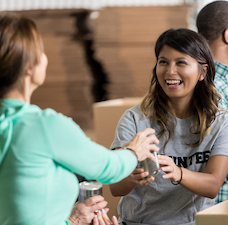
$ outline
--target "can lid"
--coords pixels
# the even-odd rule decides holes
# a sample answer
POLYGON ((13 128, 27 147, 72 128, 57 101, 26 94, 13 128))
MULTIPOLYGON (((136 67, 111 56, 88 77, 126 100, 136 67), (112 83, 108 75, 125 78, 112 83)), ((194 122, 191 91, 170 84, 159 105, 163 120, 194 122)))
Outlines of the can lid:
POLYGON ((80 183, 79 184, 79 188, 82 190, 97 190, 101 188, 102 188, 102 184, 100 182, 94 181, 84 181, 80 183))

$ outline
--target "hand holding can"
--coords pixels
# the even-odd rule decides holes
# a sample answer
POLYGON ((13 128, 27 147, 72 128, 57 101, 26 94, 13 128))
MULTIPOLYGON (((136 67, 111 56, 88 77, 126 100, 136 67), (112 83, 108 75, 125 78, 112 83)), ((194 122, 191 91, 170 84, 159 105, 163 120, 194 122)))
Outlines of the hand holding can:
POLYGON ((144 160, 140 162, 139 163, 138 168, 144 168, 144 172, 149 172, 148 176, 147 176, 143 179, 147 179, 152 176, 154 177, 159 173, 160 169, 160 168, 157 156, 157 152, 153 152, 154 158, 155 156, 155 161, 150 160, 152 159, 147 158, 144 160))
POLYGON ((84 181, 79 183, 79 202, 81 202, 93 196, 94 195, 101 195, 102 197, 102 184, 100 182, 94 181, 84 181))

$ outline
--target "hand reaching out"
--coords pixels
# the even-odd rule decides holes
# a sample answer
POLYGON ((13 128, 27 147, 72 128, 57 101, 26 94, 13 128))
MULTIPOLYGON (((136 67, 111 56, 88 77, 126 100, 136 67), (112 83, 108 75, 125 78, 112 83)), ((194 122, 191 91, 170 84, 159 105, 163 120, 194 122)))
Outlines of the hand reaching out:
POLYGON ((159 149, 156 145, 160 142, 159 141, 155 134, 155 130, 151 128, 146 128, 146 129, 140 132, 136 133, 136 134, 132 139, 132 140, 124 144, 123 147, 131 148, 132 149, 137 153, 138 159, 139 161, 143 161, 144 159, 149 158, 153 161, 155 160, 155 158, 151 151, 155 151, 155 152, 159 151, 159 149))

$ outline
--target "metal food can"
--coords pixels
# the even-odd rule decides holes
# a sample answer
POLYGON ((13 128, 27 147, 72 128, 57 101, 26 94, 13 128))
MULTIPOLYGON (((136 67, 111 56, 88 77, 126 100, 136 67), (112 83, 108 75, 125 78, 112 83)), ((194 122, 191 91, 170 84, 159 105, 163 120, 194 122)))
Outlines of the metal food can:
POLYGON ((143 179, 147 179, 151 176, 155 176, 154 177, 159 173, 160 167, 158 162, 157 153, 158 152, 153 152, 154 156, 155 156, 156 162, 153 161, 148 158, 143 161, 140 162, 138 166, 138 168, 144 168, 145 173, 146 172, 150 172, 148 173, 150 174, 143 179))
POLYGON ((79 183, 79 202, 81 202, 93 196, 94 195, 102 195, 102 184, 100 182, 94 181, 84 181, 79 183))

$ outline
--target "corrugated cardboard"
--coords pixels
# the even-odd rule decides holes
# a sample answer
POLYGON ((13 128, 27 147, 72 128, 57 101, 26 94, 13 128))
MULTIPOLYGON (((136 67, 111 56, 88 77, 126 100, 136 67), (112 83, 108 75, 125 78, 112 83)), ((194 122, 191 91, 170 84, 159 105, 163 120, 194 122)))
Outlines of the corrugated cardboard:
POLYGON ((228 200, 223 202, 222 202, 211 207, 200 212, 196 213, 195 217, 196 225, 228 225, 228 200))
MULTIPOLYGON (((121 98, 123 99, 118 99, 105 101, 93 104, 94 131, 95 133, 95 141, 100 144, 108 148, 110 148, 110 146, 114 138, 116 127, 119 120, 123 113, 128 109, 141 102, 142 98, 121 98)), ((120 197, 113 197, 111 193, 108 185, 103 185, 103 195, 105 199, 108 203, 109 212, 108 213, 109 217, 112 217, 113 215, 118 216, 117 211, 117 206, 120 199, 120 197)))
POLYGON ((93 105, 93 114, 94 124, 95 138, 96 142, 108 148, 110 148, 111 143, 114 139, 114 137, 116 126, 120 118, 124 112, 128 109, 141 102, 142 98, 138 98, 131 97, 127 98, 123 98, 119 99, 111 100, 95 103, 93 105))

